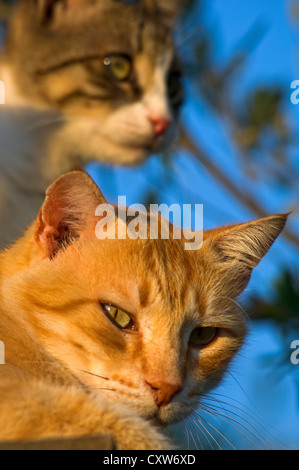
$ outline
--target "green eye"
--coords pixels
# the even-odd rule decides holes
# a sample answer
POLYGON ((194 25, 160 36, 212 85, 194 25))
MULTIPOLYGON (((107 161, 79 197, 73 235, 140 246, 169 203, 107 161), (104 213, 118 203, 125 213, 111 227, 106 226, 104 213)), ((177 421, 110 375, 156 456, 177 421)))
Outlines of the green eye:
POLYGON ((118 327, 121 329, 129 329, 133 330, 134 328, 133 322, 131 317, 125 312, 117 307, 113 306, 114 305, 103 304, 102 306, 106 314, 116 325, 118 327))
POLYGON ((214 327, 203 327, 201 328, 197 328, 193 330, 190 336, 190 345, 198 348, 202 348, 207 346, 213 342, 216 338, 218 332, 218 328, 214 327))
POLYGON ((128 80, 131 74, 132 70, 132 65, 131 61, 127 56, 121 55, 115 55, 117 54, 105 57, 104 64, 108 70, 112 77, 118 81, 123 81, 128 80))

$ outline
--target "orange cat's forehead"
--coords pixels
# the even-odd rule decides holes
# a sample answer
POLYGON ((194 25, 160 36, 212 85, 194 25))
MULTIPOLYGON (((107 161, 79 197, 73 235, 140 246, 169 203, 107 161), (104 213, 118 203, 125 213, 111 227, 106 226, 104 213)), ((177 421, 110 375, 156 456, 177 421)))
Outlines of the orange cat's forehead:
MULTIPOLYGON (((128 240, 97 240, 90 244, 86 244, 81 248, 85 254, 79 256, 84 262, 80 270, 80 277, 93 280, 93 289, 100 289, 103 300, 113 303, 118 299, 122 307, 131 311, 137 311, 148 308, 158 302, 171 310, 184 310, 192 295, 195 303, 200 301, 199 290, 202 283, 198 282, 200 267, 197 263, 198 256, 185 250, 183 240, 128 240)), ((72 256, 70 249, 70 261, 72 256)))

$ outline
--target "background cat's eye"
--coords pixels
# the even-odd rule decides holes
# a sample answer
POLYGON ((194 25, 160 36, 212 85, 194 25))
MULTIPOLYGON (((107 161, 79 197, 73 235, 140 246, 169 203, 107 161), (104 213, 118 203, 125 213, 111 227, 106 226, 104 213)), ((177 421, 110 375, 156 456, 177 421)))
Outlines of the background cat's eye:
POLYGON ((134 326, 132 318, 124 311, 119 308, 109 304, 102 304, 102 307, 105 313, 108 317, 110 319, 111 319, 116 326, 121 329, 131 329, 131 330, 135 329, 134 326))
POLYGON ((105 57, 104 64, 112 77, 118 81, 124 81, 129 79, 131 75, 132 71, 132 63, 130 59, 124 55, 116 54, 105 57))
POLYGON ((216 338, 218 334, 218 328, 214 327, 200 327, 193 330, 190 336, 190 345, 198 348, 202 348, 207 346, 213 342, 216 338))

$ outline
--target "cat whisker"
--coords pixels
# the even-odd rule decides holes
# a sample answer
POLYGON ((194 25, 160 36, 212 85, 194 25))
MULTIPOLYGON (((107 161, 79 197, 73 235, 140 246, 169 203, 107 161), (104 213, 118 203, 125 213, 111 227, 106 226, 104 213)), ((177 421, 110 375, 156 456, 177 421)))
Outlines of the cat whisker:
POLYGON ((240 434, 254 447, 256 447, 256 443, 259 443, 264 448, 269 448, 269 446, 265 440, 258 432, 257 428, 250 423, 245 419, 234 412, 231 411, 223 406, 223 403, 218 404, 217 399, 214 404, 203 403, 199 409, 213 416, 219 418, 223 422, 228 424, 240 434), (238 420, 236 417, 233 416, 238 416, 238 420))
POLYGON ((241 304, 236 300, 229 297, 224 297, 222 298, 226 298, 236 305, 242 312, 243 313, 245 318, 250 322, 251 322, 250 316, 249 315, 241 304))
POLYGON ((223 405, 231 408, 236 410, 236 414, 227 409, 225 410, 232 412, 230 413, 235 414, 238 416, 242 415, 247 417, 251 420, 249 421, 243 417, 241 418, 253 427, 256 433, 260 435, 259 439, 264 442, 264 446, 267 448, 271 448, 274 446, 274 442, 278 446, 283 447, 283 444, 274 436, 273 436, 269 430, 269 424, 262 422, 260 416, 254 414, 252 409, 250 409, 242 403, 230 397, 217 393, 213 393, 215 397, 211 396, 204 399, 209 399, 215 402, 214 407, 222 405, 222 409, 225 409, 223 405), (216 397, 220 396, 226 398, 242 406, 242 407, 233 404, 225 401, 216 397), (268 436, 269 440, 268 441, 262 437, 261 433, 268 436), (270 438, 273 444, 269 443, 270 438), (259 433, 256 429, 260 428, 259 433))
POLYGON ((191 430, 191 436, 196 450, 204 450, 204 445, 203 447, 202 441, 196 430, 194 428, 194 423, 192 419, 191 423, 194 430, 193 433, 191 430), (197 441, 199 443, 199 447, 197 443, 197 441))
POLYGON ((198 37, 198 27, 194 26, 193 22, 192 15, 188 15, 188 18, 181 21, 177 24, 175 34, 176 44, 179 49, 182 45, 184 45, 189 40, 198 37))
MULTIPOLYGON (((257 434, 257 429, 253 427, 253 429, 250 428, 251 424, 246 420, 237 414, 222 406, 217 406, 217 404, 212 404, 214 405, 209 404, 201 408, 208 413, 217 417, 228 424, 242 435, 253 445, 253 440, 249 438, 249 436, 244 433, 241 429, 237 427, 237 425, 244 429, 244 430, 250 434, 256 439, 261 442, 264 440, 257 434), (242 420, 247 423, 246 425, 240 420, 242 420), (236 416, 237 418, 232 417, 236 416)), ((265 442, 262 443, 265 444, 265 442)))
POLYGON ((188 447, 190 450, 190 446, 189 435, 190 434, 192 440, 195 448, 197 450, 199 450, 198 443, 200 444, 200 449, 203 450, 203 447, 201 443, 200 437, 196 434, 196 438, 195 438, 191 429, 189 428, 194 424, 192 419, 188 418, 189 430, 186 425, 185 428, 185 429, 188 436, 188 447))
POLYGON ((57 116, 53 118, 46 120, 40 120, 35 122, 29 126, 28 126, 23 130, 27 133, 42 129, 48 127, 48 126, 63 123, 65 123, 70 120, 78 120, 84 118, 85 122, 89 121, 90 122, 98 122, 98 118, 82 115, 81 113, 79 114, 72 114, 57 116))
POLYGON ((27 133, 42 129, 47 127, 53 125, 61 123, 66 122, 66 118, 63 116, 59 116, 61 117, 58 117, 46 120, 42 120, 34 123, 24 128, 24 132, 27 133))
POLYGON ((210 400, 215 401, 218 405, 223 404, 232 408, 233 408, 239 412, 239 411, 248 416, 252 419, 257 423, 260 424, 255 417, 258 415, 254 415, 252 410, 250 409, 243 403, 233 398, 225 396, 225 395, 218 393, 214 392, 214 393, 210 395, 205 397, 205 400, 210 400), (236 403, 237 405, 231 403, 229 401, 225 401, 221 398, 219 399, 218 397, 222 397, 227 399, 236 403), (236 406, 238 405, 243 405, 242 406, 236 406))
POLYGON ((46 361, 42 360, 38 361, 24 360, 19 360, 20 363, 38 364, 43 364, 59 366, 61 367, 61 364, 56 363, 51 361, 46 361))
POLYGON ((108 391, 116 391, 116 389, 112 388, 97 387, 95 388, 90 389, 93 391, 95 390, 108 391))
MULTIPOLYGON (((204 424, 204 421, 208 427, 209 426, 216 434, 218 434, 221 439, 228 443, 230 447, 234 450, 236 450, 236 449, 230 441, 230 440, 225 437, 223 433, 221 433, 219 429, 217 429, 214 425, 201 415, 197 412, 199 411, 195 412, 196 417, 200 419, 200 423, 202 427, 203 427, 219 450, 223 450, 221 446, 217 440, 211 433, 204 424)), ((213 449, 215 448, 212 444, 212 442, 208 439, 207 439, 212 450, 213 449)), ((194 420, 194 424, 200 428, 198 422, 194 420)), ((206 411, 203 408, 202 411, 206 411)))
POLYGON ((106 380, 110 380, 109 378, 98 374, 92 373, 92 372, 81 369, 77 369, 78 371, 83 372, 85 373, 96 377, 99 378, 106 380))
MULTIPOLYGON (((30 132, 44 128, 49 126, 52 125, 63 123, 65 123, 71 120, 75 121, 76 120, 80 120, 84 118, 85 123, 86 122, 97 123, 99 122, 99 118, 91 116, 88 116, 81 113, 71 113, 73 114, 68 114, 62 115, 47 119, 41 119, 37 121, 26 127, 24 128, 25 132, 30 132)), ((132 122, 131 124, 131 128, 132 128, 137 124, 132 122)))
POLYGON ((189 432, 189 431, 187 426, 185 423, 184 429, 186 437, 187 443, 187 448, 189 451, 190 447, 189 432))
MULTIPOLYGON (((188 30, 188 35, 185 31, 182 35, 179 31, 176 35, 176 36, 175 40, 177 48, 181 54, 185 51, 188 46, 195 42, 195 41, 198 37, 198 32, 199 31, 194 28, 190 30, 190 33, 188 30)), ((185 71, 185 64, 184 57, 183 55, 182 66, 184 73, 185 71)), ((194 59, 194 64, 196 67, 196 63, 194 59)))
MULTIPOLYGON (((236 448, 230 440, 215 426, 206 418, 201 415, 200 415, 198 411, 195 412, 196 417, 200 419, 200 422, 201 426, 205 426, 203 424, 204 421, 208 427, 209 426, 215 435, 218 435, 219 439, 223 440, 222 441, 227 443, 229 447, 233 450, 236 450, 236 448)), ((213 440, 219 450, 223 450, 223 448, 215 436, 210 433, 209 434, 213 440)), ((200 411, 207 413, 209 411, 204 408, 199 408, 200 411)), ((208 441, 212 449, 215 449, 215 446, 212 446, 209 440, 208 441)), ((200 428, 198 424, 199 423, 194 420, 194 424, 198 426, 200 428)))
POLYGON ((208 431, 204 426, 201 417, 199 423, 195 420, 194 416, 194 412, 187 420, 187 421, 189 425, 193 430, 195 435, 196 435, 196 439, 193 434, 194 433, 191 433, 194 446, 196 450, 205 450, 206 447, 200 436, 202 435, 205 440, 207 441, 210 448, 214 448, 213 447, 210 440, 208 431), (199 429, 200 433, 197 433, 199 429))
MULTIPOLYGON (((34 364, 49 365, 57 367, 61 367, 61 364, 53 361, 43 361, 45 360, 37 361, 23 360, 19 362, 23 362, 22 363, 34 364)), ((105 380, 110 380, 109 377, 104 376, 97 374, 91 372, 86 370, 77 368, 76 370, 102 379, 105 380)))
MULTIPOLYGON (((193 416, 192 423, 193 428, 197 427, 200 431, 200 434, 203 435, 203 436, 205 440, 208 444, 209 448, 213 448, 210 441, 208 436, 207 435, 205 427, 204 427, 202 422, 200 422, 200 426, 195 420, 193 416)), ((206 449, 206 444, 203 443, 197 431, 196 433, 197 441, 199 442, 201 451, 206 449)), ((197 445, 195 444, 196 450, 199 450, 197 445)))

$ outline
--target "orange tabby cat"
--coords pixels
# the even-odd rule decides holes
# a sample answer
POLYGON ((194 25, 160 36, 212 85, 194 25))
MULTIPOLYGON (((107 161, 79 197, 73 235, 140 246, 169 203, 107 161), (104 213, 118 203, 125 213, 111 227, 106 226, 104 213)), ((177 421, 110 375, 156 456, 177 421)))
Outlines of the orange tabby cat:
POLYGON ((217 385, 242 344, 246 331, 245 319, 233 301, 247 285, 252 270, 268 250, 285 225, 286 215, 277 215, 247 223, 206 232, 202 248, 197 251, 185 251, 183 239, 142 240, 98 240, 95 235, 95 208, 105 200, 98 188, 85 172, 70 172, 59 178, 47 191, 47 196, 37 219, 21 240, 0 255, 1 310, 0 319, 0 339, 5 345, 5 364, 0 366, 0 440, 33 439, 54 436, 74 436, 113 433, 117 449, 166 449, 171 446, 158 428, 184 419, 196 408, 201 397, 217 385))

